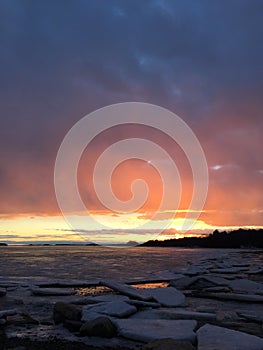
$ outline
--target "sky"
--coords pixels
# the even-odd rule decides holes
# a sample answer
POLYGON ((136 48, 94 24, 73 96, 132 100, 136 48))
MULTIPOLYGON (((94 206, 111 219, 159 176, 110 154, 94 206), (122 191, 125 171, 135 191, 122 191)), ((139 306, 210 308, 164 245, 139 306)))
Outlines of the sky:
POLYGON ((78 232, 64 221, 57 203, 54 188, 54 164, 59 147, 68 130, 81 118, 91 112, 111 104, 133 101, 149 103, 164 107, 180 116, 189 126, 198 138, 206 156, 209 173, 209 188, 206 203, 194 230, 184 234, 211 232, 216 228, 263 227, 263 161, 262 157, 263 107, 263 45, 262 0, 186 0, 182 1, 158 0, 82 0, 70 1, 0 0, 0 242, 63 241, 113 241, 145 238, 145 231, 133 230, 156 209, 161 193, 160 179, 150 164, 137 160, 122 164, 113 175, 113 190, 123 201, 130 197, 130 182, 138 176, 144 176, 149 182, 149 197, 143 207, 136 213, 123 216, 107 211, 99 203, 89 181, 92 168, 100 152, 119 138, 144 137, 158 143, 169 152, 179 168, 183 183, 183 196, 178 213, 165 235, 172 237, 180 236, 178 226, 187 209, 192 188, 189 166, 177 145, 152 129, 134 126, 129 130, 123 127, 115 128, 97 137, 83 155, 79 171, 79 185, 82 197, 87 207, 96 216, 112 224, 110 231, 99 231, 92 223, 78 232))

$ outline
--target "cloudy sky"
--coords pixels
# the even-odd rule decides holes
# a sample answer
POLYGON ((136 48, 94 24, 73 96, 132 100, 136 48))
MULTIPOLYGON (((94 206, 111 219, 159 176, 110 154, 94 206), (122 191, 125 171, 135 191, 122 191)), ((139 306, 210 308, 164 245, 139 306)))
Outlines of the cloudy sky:
MULTIPOLYGON (((32 0, 0 0, 0 215, 0 241, 42 239, 77 239, 62 218, 56 200, 53 181, 54 166, 57 152, 65 134, 80 118, 97 109, 111 104, 130 101, 137 101, 155 104, 168 109, 180 116, 192 129, 198 138, 206 155, 209 171, 209 190, 206 204, 197 228, 211 230, 216 227, 263 226, 263 160, 262 156, 263 108, 263 25, 262 20, 263 0, 174 0, 75 0, 36 1, 32 0)), ((144 208, 153 209, 159 197, 159 187, 153 176, 146 173, 142 163, 133 164, 123 166, 123 174, 116 174, 116 193, 125 200, 125 189, 129 184, 129 175, 142 172, 151 179, 154 192, 144 208)), ((99 150, 116 140, 120 132, 115 130, 94 142, 90 151, 94 159, 99 150)), ((157 136, 152 131, 135 127, 131 132, 133 136, 149 137, 171 150, 172 146, 157 136)), ((103 215, 95 197, 82 186, 87 207, 103 215)), ((191 178, 180 161, 178 165, 187 185, 191 178)), ((185 190, 185 199, 192 186, 188 185, 185 190)), ((84 168, 80 176, 83 181, 86 173, 84 168)), ((127 130, 122 130, 122 137, 127 137, 127 130)), ((181 211, 186 210, 184 200, 181 205, 181 211)))

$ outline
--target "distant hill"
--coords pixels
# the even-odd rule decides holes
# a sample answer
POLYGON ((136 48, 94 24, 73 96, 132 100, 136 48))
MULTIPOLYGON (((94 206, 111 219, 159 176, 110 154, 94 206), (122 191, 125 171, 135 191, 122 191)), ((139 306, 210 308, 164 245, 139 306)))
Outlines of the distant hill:
POLYGON ((220 232, 217 230, 207 236, 203 237, 186 237, 178 239, 171 239, 162 241, 156 240, 151 240, 140 245, 140 246, 153 247, 189 247, 212 248, 263 248, 263 229, 256 230, 252 229, 240 229, 228 232, 224 231, 220 232))
POLYGON ((98 246, 98 244, 92 242, 90 243, 85 243, 87 244, 79 243, 56 243, 55 246, 98 246))
POLYGON ((9 244, 5 243, 0 242, 0 246, 9 246, 7 245, 9 244))
POLYGON ((131 241, 129 241, 125 244, 128 246, 137 246, 138 244, 138 242, 130 240, 131 241))

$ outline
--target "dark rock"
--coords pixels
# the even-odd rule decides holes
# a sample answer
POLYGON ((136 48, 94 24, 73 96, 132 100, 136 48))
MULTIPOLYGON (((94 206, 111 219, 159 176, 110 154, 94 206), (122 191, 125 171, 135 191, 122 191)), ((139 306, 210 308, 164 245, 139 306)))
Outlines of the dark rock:
POLYGON ((164 339, 156 340, 152 341, 145 346, 144 345, 143 350, 194 350, 194 348, 192 344, 190 342, 186 341, 179 341, 169 338, 164 339))
POLYGON ((66 320, 80 321, 81 317, 81 310, 78 306, 63 302, 58 302, 54 305, 53 314, 53 318, 55 323, 57 324, 65 321, 66 320))
POLYGON ((257 313, 249 311, 244 311, 240 310, 242 311, 237 311, 237 313, 239 316, 244 318, 250 321, 252 321, 258 323, 263 324, 263 315, 261 313, 257 313))
POLYGON ((53 326, 54 324, 53 319, 51 318, 43 318, 45 319, 41 319, 40 324, 42 325, 53 326))
POLYGON ((85 322, 80 329, 80 331, 81 335, 86 336, 93 336, 107 338, 111 338, 117 335, 117 328, 108 317, 99 317, 95 319, 90 321, 85 322))
POLYGON ((185 304, 185 298, 184 294, 180 291, 179 291, 172 287, 168 287, 166 288, 155 288, 151 289, 151 293, 154 299, 155 300, 159 303, 164 306, 171 307, 175 307, 180 306, 185 304))
POLYGON ((185 289, 189 288, 194 282, 198 280, 198 277, 183 277, 177 280, 173 280, 170 282, 170 286, 172 286, 182 290, 185 289))
POLYGON ((230 288, 222 286, 223 287, 217 286, 219 287, 210 287, 203 290, 206 292, 212 292, 219 293, 224 292, 226 293, 231 291, 230 288))
POLYGON ((159 303, 153 302, 147 302, 136 300, 129 300, 128 303, 132 305, 134 305, 138 307, 144 307, 155 308, 159 308, 161 305, 159 303))
POLYGON ((206 313, 187 310, 176 308, 160 308, 158 309, 153 309, 155 310, 150 309, 137 312, 136 314, 130 317, 130 319, 155 319, 176 320, 198 320, 202 321, 207 320, 216 320, 216 314, 214 313, 206 313))
POLYGON ((93 312, 91 313, 103 314, 115 317, 121 317, 119 318, 127 317, 133 314, 137 311, 136 307, 127 303, 123 301, 116 301, 112 302, 108 302, 91 305, 84 306, 82 309, 82 321, 86 321, 92 319, 94 319, 94 317, 90 318, 90 313, 93 312))
POLYGON ((6 295, 6 293, 7 293, 5 288, 0 288, 0 297, 2 297, 6 295))
POLYGON ((225 268, 221 268, 215 269, 211 269, 210 272, 218 274, 234 274, 239 273, 244 270, 243 269, 232 267, 229 267, 225 268))
POLYGON ((28 314, 22 313, 24 314, 18 314, 10 316, 7 316, 6 320, 7 325, 15 325, 19 326, 20 325, 35 324, 39 324, 39 322, 38 321, 34 319, 28 314))
POLYGON ((263 274, 263 268, 261 269, 251 270, 247 272, 248 274, 253 275, 259 275, 263 274))
POLYGON ((248 279, 246 279, 242 278, 244 279, 239 279, 230 281, 228 284, 228 285, 234 292, 238 292, 252 294, 256 294, 263 295, 263 283, 259 283, 248 279))
POLYGON ((2 326, 6 324, 6 320, 4 318, 0 318, 0 326, 2 326))
POLYGON ((137 299, 144 301, 148 301, 152 299, 152 295, 147 292, 146 290, 138 289, 126 284, 112 281, 102 281, 101 280, 100 285, 105 286, 118 292, 122 294, 132 298, 137 299))
POLYGON ((189 341, 194 343, 196 339, 196 335, 194 332, 197 326, 197 322, 194 320, 177 320, 155 319, 130 319, 116 319, 115 322, 118 328, 118 334, 123 337, 128 339, 147 343, 151 341, 160 339, 169 338, 182 341, 189 341))
POLYGON ((200 290, 214 287, 218 287, 227 286, 228 282, 228 281, 221 277, 219 277, 208 275, 204 276, 203 274, 203 276, 193 277, 185 277, 175 281, 171 281, 171 285, 179 289, 183 289, 200 290))
POLYGON ((208 272, 206 271, 208 270, 199 267, 197 266, 192 266, 194 265, 191 266, 183 273, 188 276, 193 276, 202 275, 208 272))
POLYGON ((39 296, 67 296, 76 294, 76 291, 72 289, 53 288, 42 288, 36 287, 38 288, 31 288, 31 291, 32 295, 39 296))
POLYGON ((221 287, 226 285, 227 283, 228 282, 224 279, 219 277, 209 276, 199 276, 196 281, 194 281, 191 285, 191 289, 201 290, 202 289, 216 287, 221 287))
POLYGON ((205 293, 196 293, 195 296, 198 297, 202 297, 215 299, 224 300, 230 300, 244 302, 259 303, 263 303, 263 296, 259 295, 240 294, 236 293, 209 293, 203 292, 205 293))
POLYGON ((7 316, 11 316, 16 314, 17 312, 17 310, 15 309, 8 309, 6 310, 1 310, 0 313, 0 318, 3 318, 7 316))
POLYGON ((234 330, 207 324, 198 329, 197 333, 198 341, 198 350, 232 350, 236 349, 241 350, 259 350, 263 349, 263 339, 255 336, 238 331, 234 330))
POLYGON ((65 320, 64 324, 63 324, 65 328, 66 328, 70 331, 73 332, 79 332, 81 327, 83 324, 83 323, 79 321, 65 320))

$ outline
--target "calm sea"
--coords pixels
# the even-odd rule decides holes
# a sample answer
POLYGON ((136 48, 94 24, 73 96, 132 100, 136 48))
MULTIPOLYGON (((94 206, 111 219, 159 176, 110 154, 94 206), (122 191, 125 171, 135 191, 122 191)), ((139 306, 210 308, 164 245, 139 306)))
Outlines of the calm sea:
POLYGON ((187 266, 188 262, 194 263, 204 259, 223 256, 222 258, 240 254, 235 250, 195 249, 167 248, 148 248, 144 247, 122 248, 93 247, 55 246, 10 246, 6 247, 0 247, 0 278, 16 280, 24 279, 48 281, 69 281, 74 280, 87 281, 95 279, 112 278, 119 278, 127 280, 152 277, 154 273, 166 270, 176 270, 187 266))

